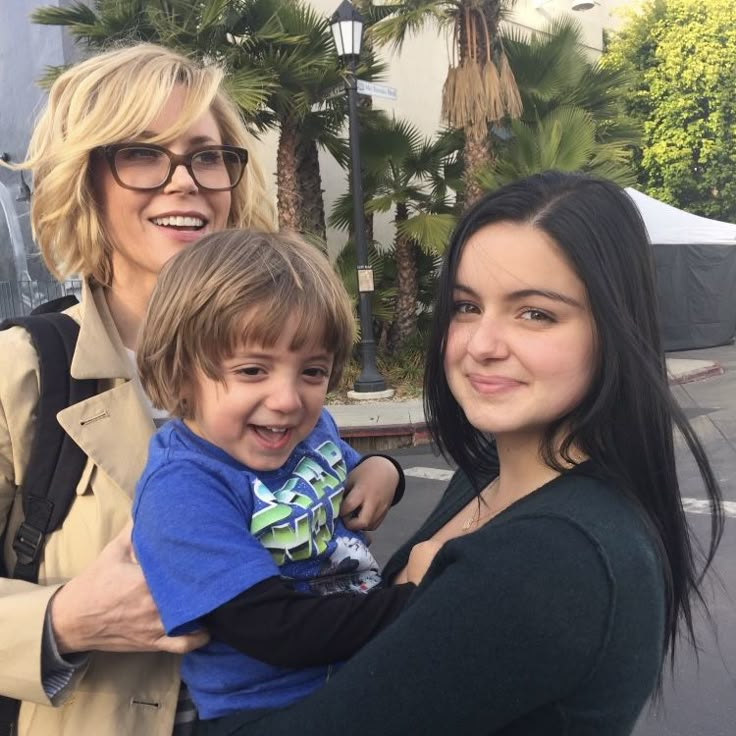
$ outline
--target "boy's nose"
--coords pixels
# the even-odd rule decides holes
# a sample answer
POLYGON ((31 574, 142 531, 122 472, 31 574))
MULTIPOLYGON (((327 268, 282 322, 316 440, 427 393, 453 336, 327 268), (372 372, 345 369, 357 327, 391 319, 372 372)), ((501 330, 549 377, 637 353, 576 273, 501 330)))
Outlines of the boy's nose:
POLYGON ((301 408, 302 404, 301 398, 299 392, 293 384, 289 382, 282 382, 274 391, 270 393, 265 403, 269 409, 283 413, 293 412, 301 408))

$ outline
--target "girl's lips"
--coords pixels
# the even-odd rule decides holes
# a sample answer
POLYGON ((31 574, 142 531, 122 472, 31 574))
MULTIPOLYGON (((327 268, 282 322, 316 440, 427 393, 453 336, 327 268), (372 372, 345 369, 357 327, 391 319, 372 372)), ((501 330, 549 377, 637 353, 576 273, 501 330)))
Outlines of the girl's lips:
POLYGON ((519 387, 523 384, 517 380, 499 376, 484 376, 471 374, 468 377, 469 382, 478 393, 487 394, 497 394, 507 392, 519 387))

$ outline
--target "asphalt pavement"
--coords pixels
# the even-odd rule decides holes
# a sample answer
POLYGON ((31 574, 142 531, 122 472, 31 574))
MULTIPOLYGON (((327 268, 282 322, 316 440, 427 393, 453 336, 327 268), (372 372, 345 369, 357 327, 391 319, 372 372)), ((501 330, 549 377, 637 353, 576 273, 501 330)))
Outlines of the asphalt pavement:
MULTIPOLYGON (((736 736, 736 346, 727 346, 668 355, 668 368, 672 376, 672 390, 705 446, 721 485, 727 513, 726 529, 707 588, 711 620, 698 613, 696 627, 700 650, 697 655, 687 642, 681 642, 674 672, 665 676, 663 697, 645 708, 634 736, 736 736)), ((433 454, 429 444, 392 450, 407 474, 407 490, 404 498, 374 535, 373 552, 382 564, 418 526, 437 502, 451 474, 449 463, 433 454)), ((358 439, 376 441, 383 430, 397 444, 415 441, 424 442, 421 401, 409 402, 383 402, 329 407, 344 433, 358 439)), ((710 521, 697 469, 678 443, 678 471, 689 521, 696 535, 705 541, 710 521)))

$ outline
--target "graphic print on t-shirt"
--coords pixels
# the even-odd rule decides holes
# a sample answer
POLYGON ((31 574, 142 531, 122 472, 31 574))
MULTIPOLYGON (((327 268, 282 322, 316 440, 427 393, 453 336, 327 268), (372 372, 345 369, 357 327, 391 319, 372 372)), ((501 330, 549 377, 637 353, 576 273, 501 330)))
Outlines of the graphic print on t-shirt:
POLYGON ((334 592, 338 590, 367 590, 381 580, 377 575, 378 565, 362 539, 345 528, 338 517, 348 467, 336 442, 326 440, 297 462, 290 476, 273 492, 258 478, 253 478, 252 487, 255 507, 251 520, 250 531, 269 552, 280 568, 283 576, 294 579, 298 589, 313 589, 317 592, 334 592), (333 584, 326 588, 321 582, 314 587, 308 582, 312 579, 322 579, 326 576, 333 578, 333 584))

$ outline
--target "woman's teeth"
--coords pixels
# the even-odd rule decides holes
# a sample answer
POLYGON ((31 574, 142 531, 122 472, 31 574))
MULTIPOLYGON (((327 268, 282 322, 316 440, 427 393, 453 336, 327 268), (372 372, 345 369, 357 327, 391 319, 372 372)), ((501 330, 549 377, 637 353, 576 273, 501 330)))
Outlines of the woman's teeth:
POLYGON ((205 221, 197 217, 185 216, 166 216, 168 217, 153 218, 151 220, 154 224, 167 227, 178 227, 199 228, 204 227, 205 221))

